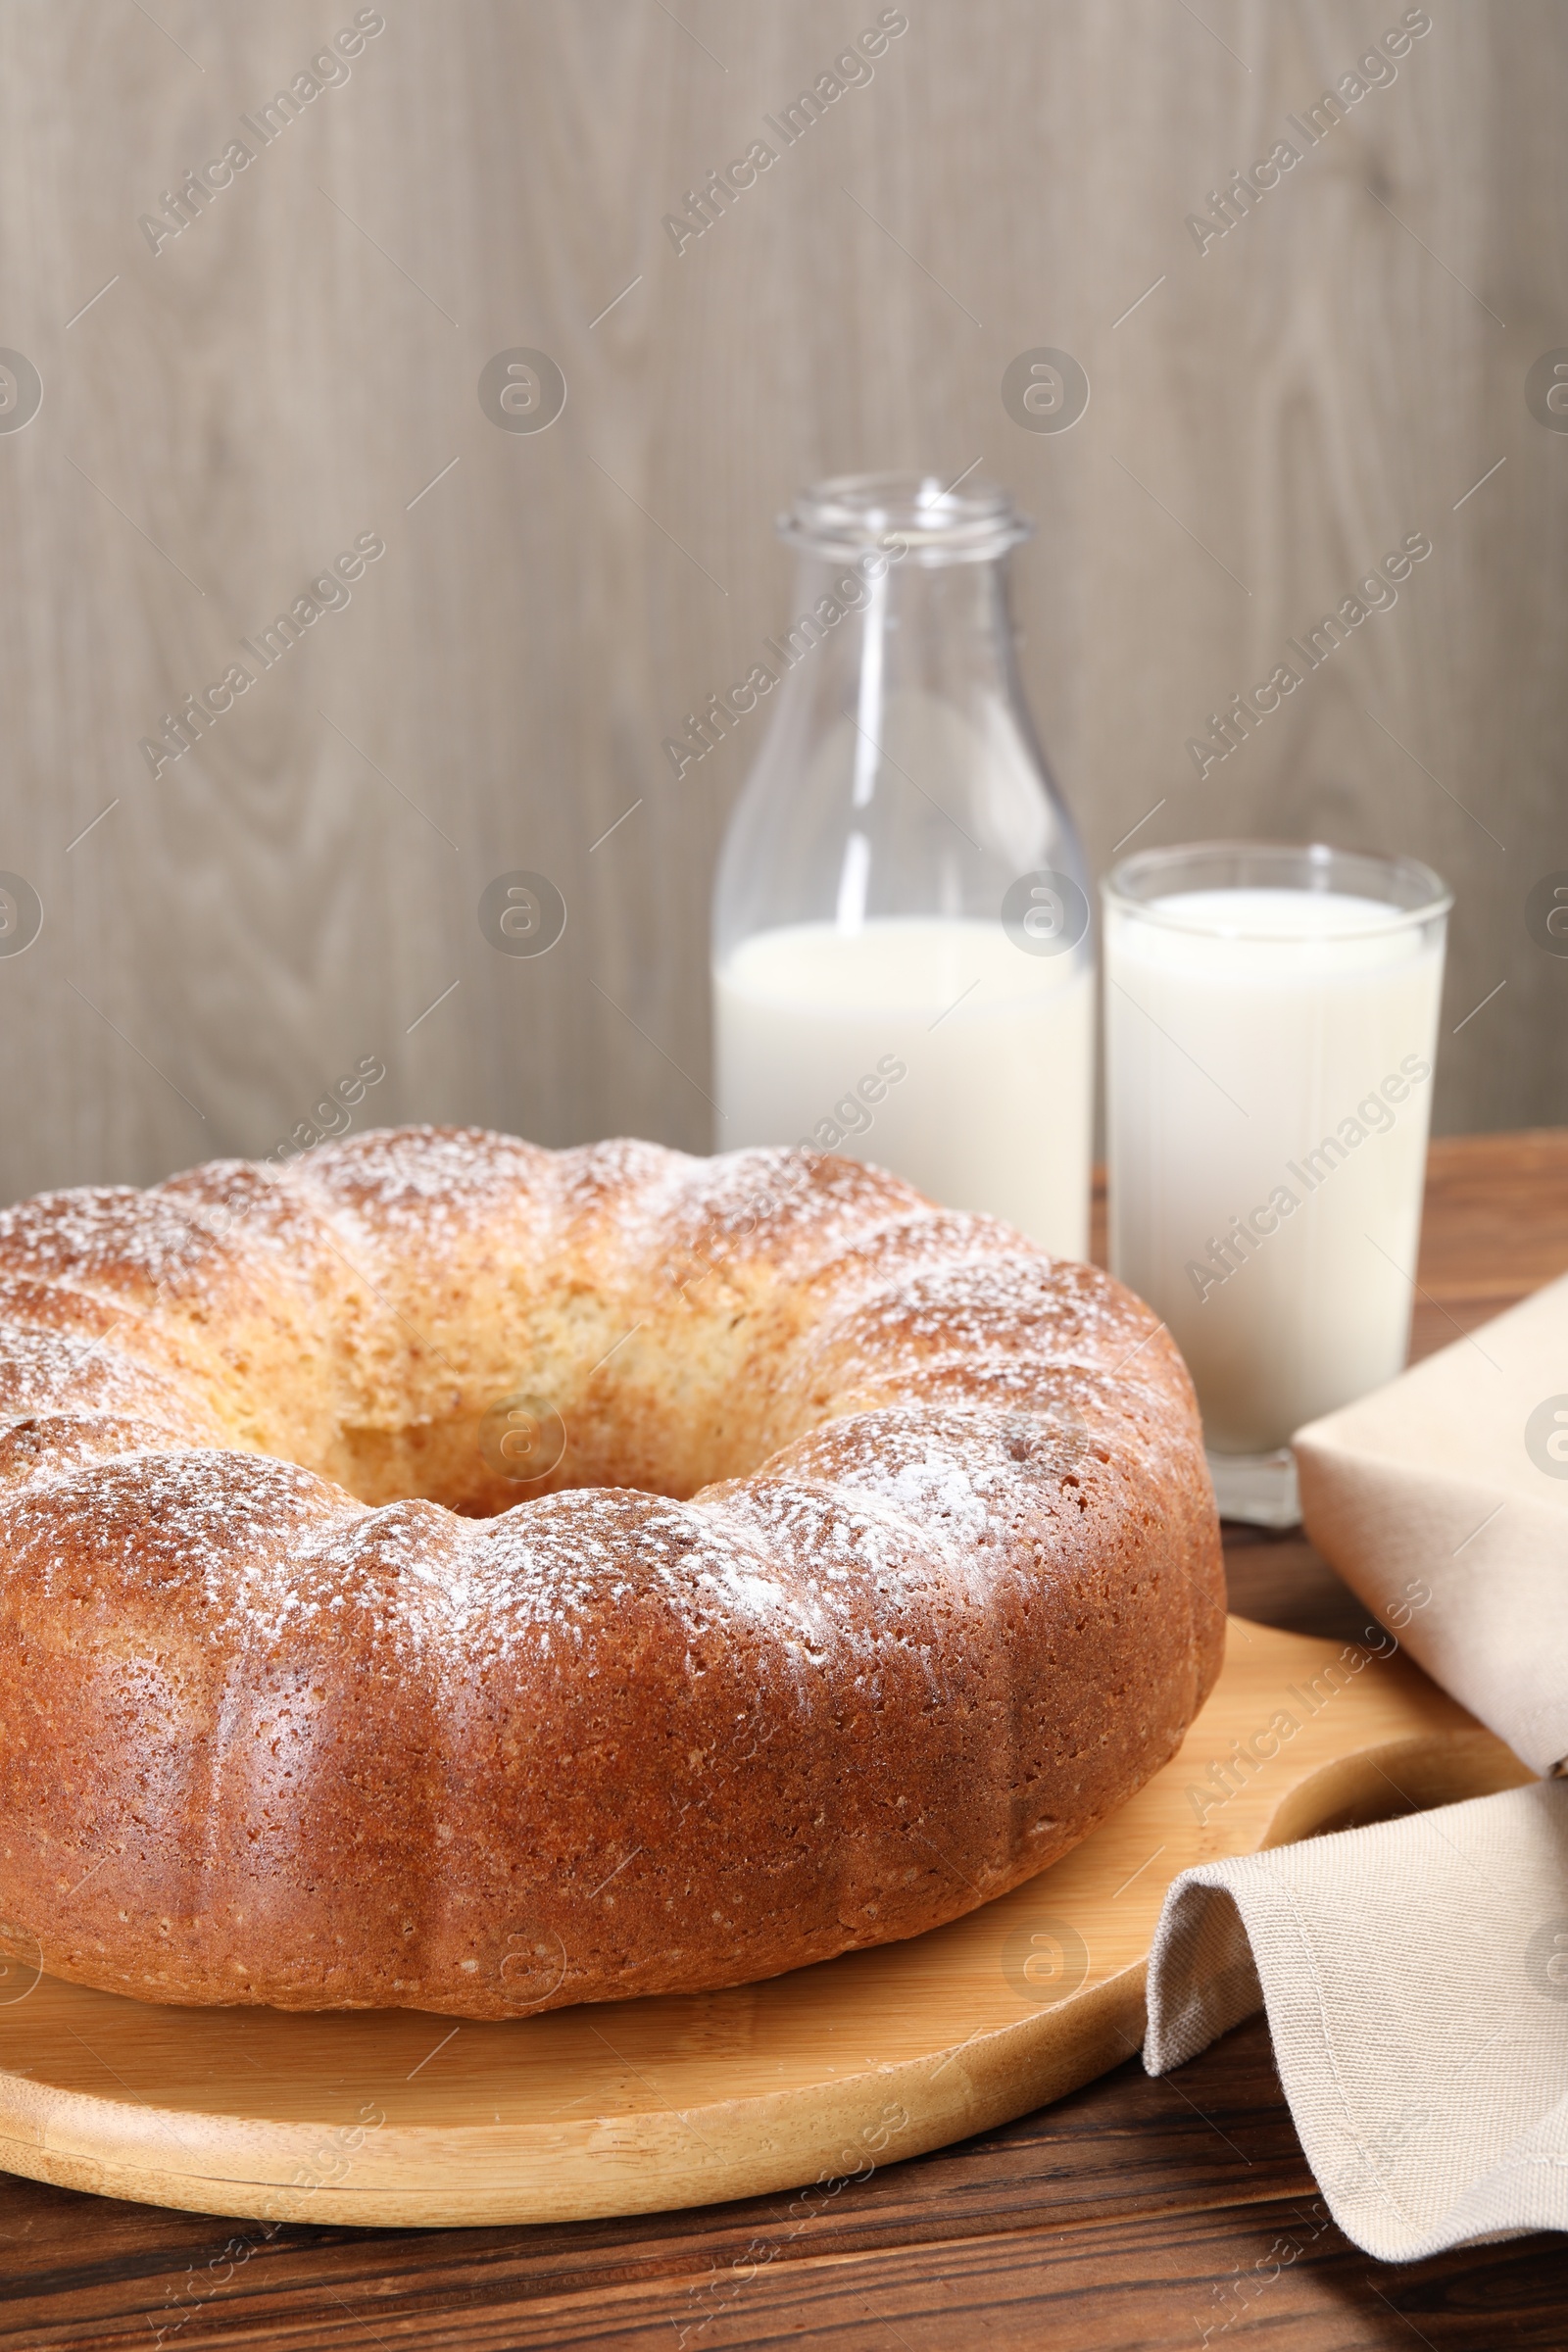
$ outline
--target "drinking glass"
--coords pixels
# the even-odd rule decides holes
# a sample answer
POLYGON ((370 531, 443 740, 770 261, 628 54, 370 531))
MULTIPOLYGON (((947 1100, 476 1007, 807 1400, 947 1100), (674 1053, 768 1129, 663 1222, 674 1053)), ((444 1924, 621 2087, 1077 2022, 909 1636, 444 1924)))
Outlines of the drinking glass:
POLYGON ((1412 1306, 1449 891, 1426 865, 1328 848, 1222 841, 1143 852, 1124 860, 1103 883, 1110 1246, 1111 1269, 1160 1313, 1193 1371, 1219 1505, 1224 1515, 1283 1526, 1299 1517, 1290 1438, 1297 1428, 1394 1377, 1404 1364, 1412 1306))

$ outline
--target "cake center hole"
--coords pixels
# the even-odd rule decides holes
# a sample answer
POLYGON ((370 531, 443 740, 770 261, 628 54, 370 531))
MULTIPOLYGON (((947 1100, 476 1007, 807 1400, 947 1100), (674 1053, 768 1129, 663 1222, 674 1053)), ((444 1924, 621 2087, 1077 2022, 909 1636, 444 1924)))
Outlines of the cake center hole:
POLYGON ((713 1481, 746 1475, 820 1414, 777 1382, 781 1340, 767 1315, 698 1313, 636 1320, 618 1301, 594 1301, 600 1312, 580 1312, 548 1334, 516 1370, 465 1361, 455 1340, 442 1337, 440 1361, 427 1347, 414 1350, 400 1380, 360 1383, 370 1394, 344 1413, 324 1447, 287 1449, 371 1505, 421 1496, 468 1516, 492 1516, 561 1488, 629 1487, 683 1500, 713 1481))

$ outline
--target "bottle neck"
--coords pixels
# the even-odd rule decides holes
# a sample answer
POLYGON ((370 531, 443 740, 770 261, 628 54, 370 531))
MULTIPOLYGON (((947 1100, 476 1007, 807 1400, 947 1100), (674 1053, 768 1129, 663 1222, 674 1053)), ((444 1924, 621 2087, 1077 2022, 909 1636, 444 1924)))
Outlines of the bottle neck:
POLYGON ((860 726, 870 726, 889 698, 910 692, 933 696, 958 709, 989 700, 1011 702, 1017 695, 1005 557, 956 563, 933 563, 895 544, 889 549, 870 547, 858 557, 802 550, 798 558, 790 621, 776 633, 764 655, 782 681, 799 681, 814 699, 834 699, 860 726))
POLYGON ((1004 895, 1020 875, 1048 869, 1087 883, 1070 820, 1054 793, 1015 672, 1004 547, 962 562, 921 561, 916 550, 820 552, 800 545, 791 617, 763 646, 771 716, 727 833, 715 888, 714 948, 720 961, 751 933, 790 924, 826 923, 848 932, 883 916, 933 915, 999 922, 1004 895))

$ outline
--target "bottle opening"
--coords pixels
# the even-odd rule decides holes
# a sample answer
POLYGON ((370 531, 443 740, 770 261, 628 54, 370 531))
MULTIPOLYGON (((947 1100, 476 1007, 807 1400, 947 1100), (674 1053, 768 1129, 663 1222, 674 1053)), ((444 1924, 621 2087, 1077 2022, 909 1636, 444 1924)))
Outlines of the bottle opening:
POLYGON ((993 560, 1031 534, 1033 525, 1021 514, 1008 491, 997 484, 970 476, 950 484, 942 475, 887 472, 835 476, 798 492, 790 511, 777 520, 781 537, 800 550, 829 557, 854 556, 895 534, 904 540, 908 556, 923 564, 993 560))

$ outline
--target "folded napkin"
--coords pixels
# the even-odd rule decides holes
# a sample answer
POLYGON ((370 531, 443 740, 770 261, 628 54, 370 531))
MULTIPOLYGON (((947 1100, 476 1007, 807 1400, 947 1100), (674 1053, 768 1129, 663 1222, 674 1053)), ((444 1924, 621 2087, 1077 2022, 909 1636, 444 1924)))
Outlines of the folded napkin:
POLYGON ((1355 1403, 1306 1426, 1295 1439, 1305 1528, 1313 1543, 1362 1599, 1399 1635, 1409 1654, 1539 1773, 1554 1772, 1568 1756, 1568 1276, 1355 1403))
POLYGON ((1384 2261, 1413 2260, 1454 2246, 1568 2226, 1568 1784, 1550 1781, 1386 1824, 1198 1867, 1180 1876, 1168 1892, 1149 1964, 1147 2070, 1156 2076, 1177 2067, 1261 2005, 1266 2007, 1277 2065, 1303 2149, 1336 2223, 1361 2248, 1384 2261))
MULTIPOLYGON (((1308 2160, 1338 2226, 1369 2254, 1392 2262, 1542 2229, 1568 2230, 1568 1781, 1551 1779, 1498 1795, 1190 1870, 1169 1888, 1151 1956, 1146 2068, 1154 2075, 1178 2066, 1261 2004, 1266 2010, 1283 2085, 1308 2160)), ((1568 1277, 1356 1403, 1310 1425, 1295 1439, 1306 1530, 1320 1550, 1428 1672, 1543 1775, 1560 1774, 1568 1757, 1568 1277)))

